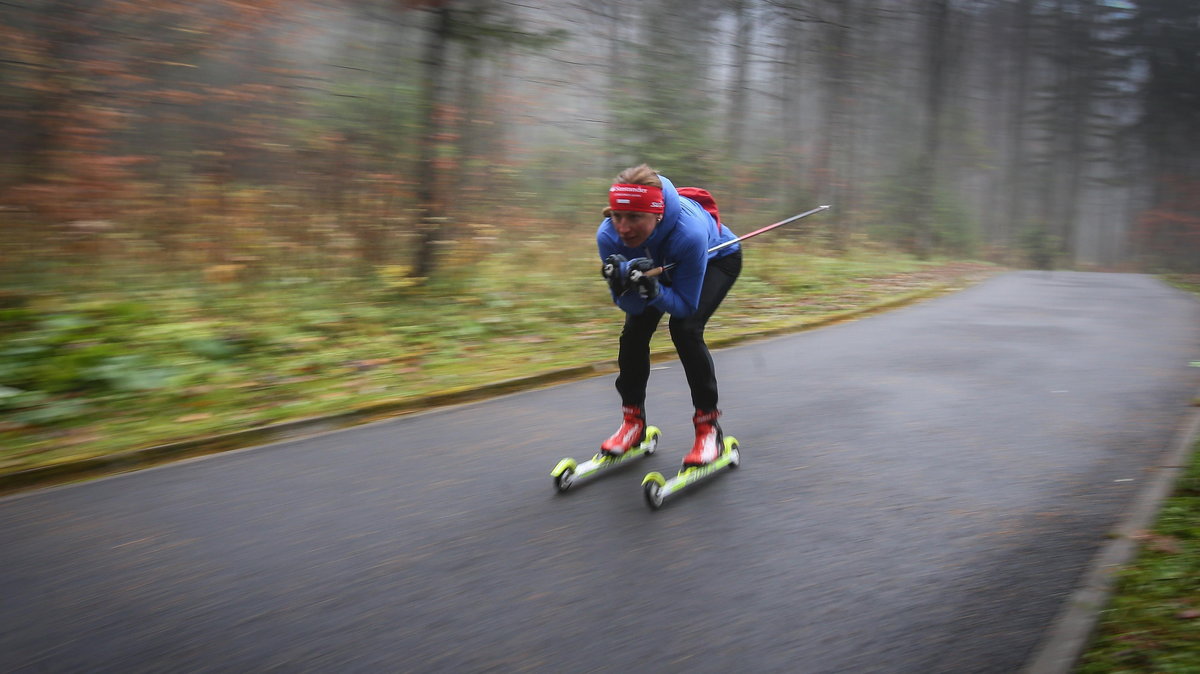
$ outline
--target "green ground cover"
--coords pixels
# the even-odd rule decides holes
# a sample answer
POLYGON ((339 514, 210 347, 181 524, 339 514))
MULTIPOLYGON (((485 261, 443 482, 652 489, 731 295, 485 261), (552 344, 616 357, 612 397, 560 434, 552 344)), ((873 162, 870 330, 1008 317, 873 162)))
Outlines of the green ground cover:
MULTIPOLYGON (((1122 673, 1191 674, 1200 672, 1200 444, 1199 440, 1193 449, 1189 465, 1177 483, 1173 495, 1164 503, 1152 528, 1139 536, 1139 549, 1136 560, 1119 572, 1110 604, 1102 613, 1092 642, 1076 670, 1082 674, 1122 673)), ((1200 295, 1200 276, 1170 278, 1175 285, 1200 295)))
MULTIPOLYGON (((27 273, 0 289, 0 472, 7 472, 331 413, 614 358, 621 313, 610 304, 588 236, 568 243, 546 235, 506 251, 461 260, 430 283, 412 283, 401 270, 386 267, 347 275, 314 267, 233 280, 205 279, 200 272, 173 272, 128 264, 80 266, 36 277, 27 273)), ((811 254, 799 243, 778 238, 770 246, 748 247, 744 275, 709 327, 712 341, 774 329, 953 283, 991 271, 987 264, 919 260, 883 250, 864 248, 834 257, 811 254)), ((668 339, 659 335, 655 350, 671 349, 668 339)))
POLYGON ((1114 595, 1108 607, 1102 612, 1096 634, 1078 669, 1081 674, 1134 673, 1200 673, 1200 443, 1196 444, 1189 470, 1179 482, 1174 494, 1164 504, 1152 529, 1138 536, 1140 547, 1136 560, 1119 572, 1114 595))

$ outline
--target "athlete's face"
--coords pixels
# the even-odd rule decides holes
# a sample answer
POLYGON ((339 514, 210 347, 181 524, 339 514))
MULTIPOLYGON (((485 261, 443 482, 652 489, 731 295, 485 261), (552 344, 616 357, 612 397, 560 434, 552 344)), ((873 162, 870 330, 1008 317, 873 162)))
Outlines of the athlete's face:
POLYGON ((613 224, 624 245, 631 248, 639 246, 647 240, 652 233, 661 216, 657 214, 637 211, 613 211, 610 217, 613 224))

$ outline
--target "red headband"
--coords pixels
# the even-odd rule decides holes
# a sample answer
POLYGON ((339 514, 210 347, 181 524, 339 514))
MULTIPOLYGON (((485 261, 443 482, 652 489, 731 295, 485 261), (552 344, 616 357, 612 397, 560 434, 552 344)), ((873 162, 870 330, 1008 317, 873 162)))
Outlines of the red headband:
POLYGON ((654 213, 664 213, 663 193, 661 188, 651 186, 631 184, 613 184, 609 191, 609 205, 613 210, 622 211, 634 211, 654 213))

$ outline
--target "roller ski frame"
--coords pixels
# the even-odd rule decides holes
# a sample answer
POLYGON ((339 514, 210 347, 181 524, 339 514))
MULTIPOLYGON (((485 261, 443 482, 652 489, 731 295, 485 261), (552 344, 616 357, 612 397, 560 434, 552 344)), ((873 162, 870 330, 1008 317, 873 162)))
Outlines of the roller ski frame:
POLYGON ((736 469, 741 461, 740 450, 737 440, 729 435, 723 439, 723 452, 712 462, 703 466, 688 466, 681 469, 676 476, 668 479, 658 472, 652 472, 646 475, 642 482, 643 492, 648 506, 653 510, 659 509, 669 497, 697 483, 704 481, 720 472, 725 468, 736 469))
POLYGON ((556 466, 551 474, 558 492, 565 492, 573 486, 584 480, 636 459, 650 456, 655 453, 662 434, 659 428, 647 425, 643 441, 638 445, 618 456, 607 455, 602 452, 596 454, 590 459, 579 464, 573 458, 564 458, 556 466))

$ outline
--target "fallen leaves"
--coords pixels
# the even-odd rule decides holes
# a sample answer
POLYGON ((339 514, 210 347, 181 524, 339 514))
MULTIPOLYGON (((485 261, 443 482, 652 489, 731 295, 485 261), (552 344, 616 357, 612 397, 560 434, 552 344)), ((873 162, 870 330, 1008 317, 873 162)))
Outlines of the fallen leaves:
POLYGON ((1183 551, 1181 543, 1177 538, 1146 531, 1140 531, 1131 536, 1131 539, 1137 542, 1147 549, 1156 552, 1166 554, 1178 554, 1183 551))

